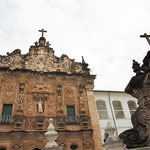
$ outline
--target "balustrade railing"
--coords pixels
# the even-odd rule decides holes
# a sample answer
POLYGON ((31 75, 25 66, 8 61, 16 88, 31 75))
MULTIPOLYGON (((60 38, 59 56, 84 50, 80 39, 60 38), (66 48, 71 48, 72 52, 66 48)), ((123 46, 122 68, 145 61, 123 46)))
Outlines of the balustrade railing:
POLYGON ((0 124, 12 124, 13 122, 13 116, 11 115, 0 115, 0 124))
POLYGON ((80 123, 79 118, 76 116, 67 116, 66 120, 66 124, 69 125, 79 125, 80 123))

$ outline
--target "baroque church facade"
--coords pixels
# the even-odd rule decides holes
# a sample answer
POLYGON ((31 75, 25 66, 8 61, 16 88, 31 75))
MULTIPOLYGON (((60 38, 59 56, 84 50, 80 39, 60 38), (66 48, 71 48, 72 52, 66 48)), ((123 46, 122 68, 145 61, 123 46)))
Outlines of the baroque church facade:
POLYGON ((61 57, 55 57, 53 48, 51 48, 49 42, 46 42, 44 35, 45 30, 41 29, 42 35, 39 40, 34 46, 30 46, 28 54, 22 55, 21 50, 17 49, 5 56, 0 56, 0 150, 40 150, 46 145, 47 141, 44 134, 47 130, 49 123, 49 118, 53 118, 55 129, 58 133, 58 137, 57 140, 58 144, 66 150, 74 149, 83 150, 102 150, 102 146, 101 141, 99 125, 97 115, 93 89, 95 76, 90 74, 90 71, 87 64, 82 57, 82 63, 74 62, 76 61, 63 54, 61 57))

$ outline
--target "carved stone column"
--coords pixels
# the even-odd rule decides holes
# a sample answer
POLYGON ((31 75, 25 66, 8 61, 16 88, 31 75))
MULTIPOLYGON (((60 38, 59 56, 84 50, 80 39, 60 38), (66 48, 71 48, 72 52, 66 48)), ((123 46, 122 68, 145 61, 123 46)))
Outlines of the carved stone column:
POLYGON ((16 106, 16 111, 18 112, 22 112, 23 110, 23 96, 24 92, 25 84, 24 82, 20 82, 19 85, 19 92, 16 106))
POLYGON ((64 129, 65 127, 65 119, 63 107, 62 92, 62 86, 63 85, 59 84, 57 86, 57 125, 59 129, 64 129))

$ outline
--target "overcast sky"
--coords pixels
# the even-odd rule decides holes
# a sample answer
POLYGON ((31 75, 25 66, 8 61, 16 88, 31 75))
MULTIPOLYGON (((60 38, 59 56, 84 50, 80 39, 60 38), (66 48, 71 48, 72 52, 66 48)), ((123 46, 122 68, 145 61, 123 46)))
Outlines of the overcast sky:
POLYGON ((70 58, 74 58, 76 61, 81 62, 81 56, 84 56, 85 60, 89 65, 92 74, 97 75, 95 82, 95 90, 116 90, 120 91, 124 90, 129 81, 134 74, 132 71, 132 60, 134 59, 141 63, 148 50, 150 49, 146 39, 138 37, 145 33, 150 34, 150 0, 0 0, 0 54, 5 56, 6 52, 11 52, 17 48, 21 49, 22 53, 23 54, 27 53, 30 46, 34 44, 34 42, 38 40, 41 35, 38 30, 43 28, 47 30, 45 37, 51 44, 55 51, 55 55, 59 57, 63 54, 67 54, 70 58))

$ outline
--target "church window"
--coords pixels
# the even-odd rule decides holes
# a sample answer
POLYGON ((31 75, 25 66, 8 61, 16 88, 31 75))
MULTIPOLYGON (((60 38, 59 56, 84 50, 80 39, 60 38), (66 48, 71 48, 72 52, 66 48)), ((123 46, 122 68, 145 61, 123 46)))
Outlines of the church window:
POLYGON ((136 103, 134 101, 130 100, 129 102, 128 100, 128 105, 130 112, 131 115, 134 113, 137 107, 136 108, 136 103))
POLYGON ((14 105, 10 104, 3 104, 2 114, 0 119, 0 123, 3 124, 8 124, 12 123, 12 106, 14 105))
POLYGON ((112 104, 113 102, 113 106, 116 119, 125 118, 123 110, 122 105, 120 101, 113 101, 112 104))
POLYGON ((78 125, 79 124, 79 120, 76 116, 75 113, 75 107, 73 106, 67 106, 67 124, 70 125, 78 125))
POLYGON ((99 119, 108 119, 108 114, 106 105, 105 101, 101 100, 97 100, 96 103, 98 113, 99 119))
POLYGON ((67 116, 75 116, 75 110, 74 106, 67 106, 67 116))

